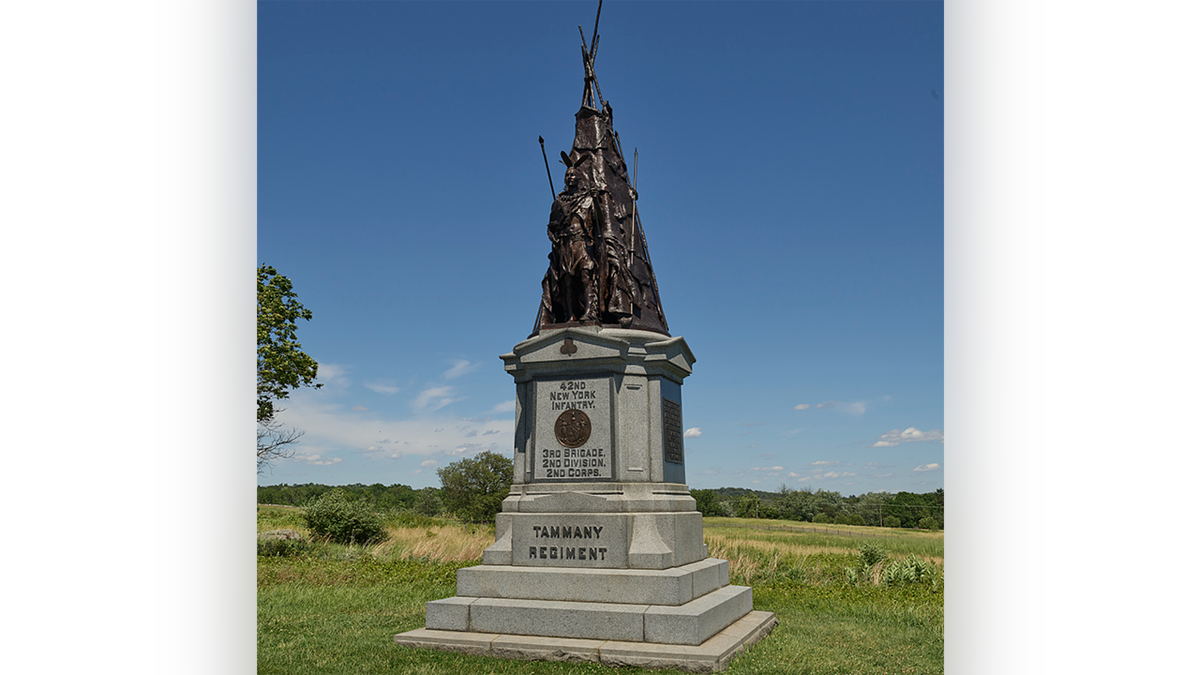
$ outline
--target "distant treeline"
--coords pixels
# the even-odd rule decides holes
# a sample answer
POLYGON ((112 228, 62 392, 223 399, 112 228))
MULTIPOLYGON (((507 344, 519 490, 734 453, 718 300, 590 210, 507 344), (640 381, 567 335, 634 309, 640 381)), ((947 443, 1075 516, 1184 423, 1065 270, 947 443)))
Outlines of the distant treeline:
MULTIPOLYGON (((309 483, 296 485, 285 484, 258 487, 258 503, 265 504, 304 506, 327 492, 337 487, 344 491, 351 500, 364 500, 377 510, 412 510, 422 490, 414 490, 411 486, 398 484, 387 486, 378 483, 370 485, 356 484, 339 486, 330 486, 309 483)), ((425 488, 436 492, 440 498, 440 491, 436 488, 425 488)))
MULTIPOLYGON (((728 487, 715 489, 691 490, 702 515, 792 520, 825 523, 911 528, 942 529, 944 522, 944 489, 922 494, 877 492, 846 496, 834 491, 791 490, 786 488, 774 492, 728 487)), ((370 485, 357 484, 338 486, 350 499, 365 501, 378 511, 407 511, 437 516, 443 501, 442 490, 430 487, 417 490, 407 485, 396 484, 387 486, 378 483, 370 485)), ((297 485, 258 486, 258 503, 303 506, 336 487, 309 483, 297 485)))
POLYGON ((944 489, 922 494, 876 492, 844 497, 836 491, 818 490, 792 490, 782 486, 779 492, 758 491, 741 488, 721 488, 714 490, 691 490, 698 508, 705 516, 728 516, 790 520, 840 524, 933 529, 944 529, 944 489))

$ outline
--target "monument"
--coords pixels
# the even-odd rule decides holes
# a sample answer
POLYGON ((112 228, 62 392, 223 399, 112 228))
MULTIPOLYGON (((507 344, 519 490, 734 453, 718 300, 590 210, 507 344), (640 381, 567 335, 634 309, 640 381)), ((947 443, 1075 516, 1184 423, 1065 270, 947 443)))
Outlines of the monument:
POLYGON ((594 70, 598 33, 595 29, 590 48, 581 31, 585 86, 571 153, 559 153, 565 168, 564 189, 554 198, 547 227, 551 249, 533 334, 500 358, 517 385, 513 485, 496 520, 496 542, 483 553, 482 565, 457 570, 457 596, 426 603, 426 627, 394 636, 396 643, 509 658, 584 661, 714 672, 776 625, 774 613, 752 610, 752 589, 729 584, 729 562, 707 557, 702 518, 686 485, 681 386, 696 361, 683 338, 669 334, 636 205, 638 196, 612 123, 612 107, 602 98, 594 70))

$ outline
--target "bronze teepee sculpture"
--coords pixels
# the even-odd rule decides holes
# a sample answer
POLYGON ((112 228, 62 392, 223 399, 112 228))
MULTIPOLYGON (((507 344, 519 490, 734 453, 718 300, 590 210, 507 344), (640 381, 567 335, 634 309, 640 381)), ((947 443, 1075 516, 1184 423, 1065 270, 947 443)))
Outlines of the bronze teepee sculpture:
POLYGON ((613 112, 609 102, 602 99, 593 68, 598 40, 594 34, 591 49, 582 46, 586 87, 576 119, 574 143, 570 153, 560 153, 561 162, 566 166, 565 185, 552 204, 547 231, 552 244, 549 267, 542 282, 543 294, 533 335, 544 329, 586 325, 598 325, 645 330, 670 335, 636 205, 637 191, 631 182, 618 135, 613 128, 613 112))

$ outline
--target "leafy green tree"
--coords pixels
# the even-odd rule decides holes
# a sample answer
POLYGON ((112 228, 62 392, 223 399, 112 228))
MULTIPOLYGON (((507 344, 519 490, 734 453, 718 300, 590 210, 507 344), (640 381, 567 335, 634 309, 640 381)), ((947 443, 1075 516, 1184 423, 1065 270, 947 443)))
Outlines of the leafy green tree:
POLYGON ((717 493, 709 488, 702 490, 691 490, 691 496, 695 499, 697 510, 704 516, 718 516, 723 515, 718 506, 719 502, 717 493))
POLYGON ((866 525, 864 518, 858 514, 852 514, 843 512, 838 514, 834 519, 834 524, 851 525, 866 525))
POLYGON ((817 512, 815 495, 809 490, 800 490, 798 491, 789 491, 781 500, 780 507, 781 515, 787 519, 801 521, 811 521, 817 512))
POLYGON ((431 517, 440 514, 443 507, 441 499, 438 494, 438 488, 428 487, 418 491, 414 507, 415 511, 422 515, 431 517))
POLYGON ((851 513, 858 514, 864 518, 865 523, 876 526, 884 526, 883 520, 886 513, 885 507, 894 496, 885 492, 870 492, 858 497, 856 502, 850 509, 851 513))
POLYGON ((494 452, 483 452, 473 458, 462 459, 436 471, 442 482, 442 495, 444 506, 462 520, 469 522, 489 522, 501 509, 503 499, 507 496, 513 477, 513 461, 494 452))
POLYGON ((843 511, 843 501, 841 495, 837 491, 818 490, 814 496, 815 506, 818 511, 830 519, 824 522, 832 522, 837 515, 843 511))
POLYGON ((275 420, 276 402, 288 398, 290 391, 303 386, 321 388, 316 382, 318 363, 303 351, 296 335, 298 319, 311 320, 313 314, 299 302, 289 279, 279 274, 272 266, 260 265, 257 271, 257 415, 258 428, 257 449, 259 472, 272 461, 290 456, 290 448, 304 433, 300 431, 286 428, 275 420))
POLYGON ((758 496, 751 494, 740 499, 737 504, 737 516, 743 518, 758 518, 759 514, 760 500, 758 496))
POLYGON ((918 494, 902 491, 897 493, 891 503, 884 508, 884 514, 893 515, 900 519, 903 528, 917 528, 921 518, 933 516, 938 518, 942 517, 943 511, 942 501, 943 497, 940 490, 938 492, 922 494, 918 494))

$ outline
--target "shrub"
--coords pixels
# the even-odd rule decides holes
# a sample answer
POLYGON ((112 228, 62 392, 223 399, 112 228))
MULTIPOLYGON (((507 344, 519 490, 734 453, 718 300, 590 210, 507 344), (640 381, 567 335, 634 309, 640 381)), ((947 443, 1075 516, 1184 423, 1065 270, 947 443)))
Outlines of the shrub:
POLYGON ((858 514, 839 513, 833 521, 834 524, 847 525, 865 525, 866 523, 864 518, 858 514))
POLYGON ((817 513, 812 519, 812 523, 830 523, 832 519, 826 514, 822 513, 817 513))
POLYGON ((895 516, 886 516, 883 520, 883 526, 891 528, 897 528, 901 527, 901 522, 899 518, 895 516))
POLYGON ((316 536, 328 537, 332 541, 347 544, 363 544, 377 542, 386 538, 387 534, 380 516, 370 511, 368 505, 361 501, 350 501, 342 490, 336 488, 315 499, 304 511, 304 519, 309 530, 316 536))
POLYGON ((941 525, 936 517, 932 516, 926 516, 919 521, 918 526, 920 529, 935 530, 939 530, 941 525))
POLYGON ((873 543, 865 543, 859 546, 859 556, 861 565, 868 568, 884 560, 888 557, 887 551, 882 547, 873 543))

